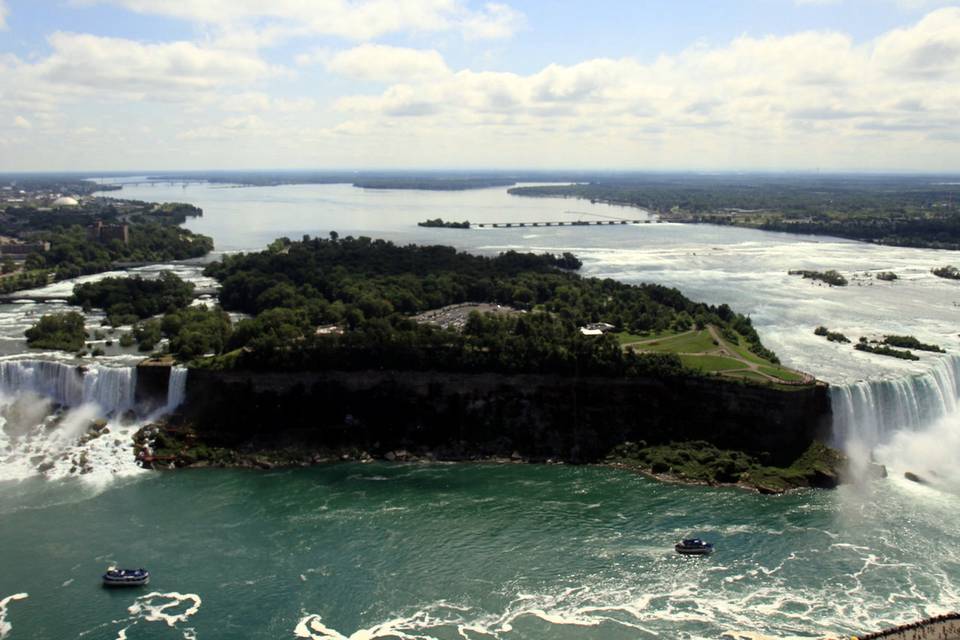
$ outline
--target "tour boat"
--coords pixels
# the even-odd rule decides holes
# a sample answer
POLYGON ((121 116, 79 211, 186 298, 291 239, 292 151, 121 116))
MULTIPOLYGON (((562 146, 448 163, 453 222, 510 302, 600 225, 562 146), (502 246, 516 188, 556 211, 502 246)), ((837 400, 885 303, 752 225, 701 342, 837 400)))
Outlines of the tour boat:
POLYGON ((148 584, 150 576, 149 572, 145 569, 141 568, 137 569, 124 569, 110 568, 102 577, 104 586, 140 586, 148 584))
POLYGON ((676 552, 683 555, 708 555, 714 551, 714 547, 713 543, 709 543, 697 538, 693 539, 685 539, 675 545, 676 552))

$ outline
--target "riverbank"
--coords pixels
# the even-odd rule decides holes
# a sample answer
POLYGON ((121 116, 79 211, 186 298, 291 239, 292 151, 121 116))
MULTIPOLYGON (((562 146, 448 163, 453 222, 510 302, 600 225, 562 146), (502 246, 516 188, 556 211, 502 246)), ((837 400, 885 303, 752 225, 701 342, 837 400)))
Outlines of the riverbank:
MULTIPOLYGON (((529 457, 500 443, 476 446, 461 442, 433 449, 425 447, 386 449, 375 444, 370 449, 351 446, 319 448, 290 438, 272 447, 252 442, 236 447, 215 446, 203 440, 202 434, 178 414, 168 420, 146 425, 134 437, 137 460, 142 467, 153 470, 212 468, 269 469, 303 467, 344 462, 434 463, 567 464, 569 460, 550 457, 529 457)), ((695 486, 734 487, 769 495, 783 494, 793 490, 811 488, 833 489, 841 483, 847 460, 843 454, 818 442, 813 443, 803 455, 787 467, 766 466, 750 455, 737 451, 720 450, 704 442, 686 442, 654 447, 642 447, 633 442, 617 446, 605 459, 592 464, 638 473, 662 482, 695 486)))
POLYGON ((834 489, 841 484, 849 461, 844 454, 816 440, 804 453, 789 465, 779 466, 765 464, 757 458, 741 451, 719 449, 706 442, 684 442, 648 447, 643 443, 625 443, 615 448, 605 460, 605 464, 637 472, 664 482, 715 487, 737 487, 765 494, 781 494, 792 490, 810 488, 834 489))

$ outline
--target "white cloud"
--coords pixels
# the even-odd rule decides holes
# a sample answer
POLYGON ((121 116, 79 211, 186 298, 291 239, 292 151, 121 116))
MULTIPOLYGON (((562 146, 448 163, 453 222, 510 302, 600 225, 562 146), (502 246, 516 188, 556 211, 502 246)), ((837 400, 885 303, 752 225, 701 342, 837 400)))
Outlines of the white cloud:
POLYGON ((228 32, 236 25, 257 24, 258 28, 281 25, 296 32, 323 34, 364 41, 391 33, 411 31, 429 32, 459 30, 469 37, 486 38, 500 38, 512 35, 522 22, 522 14, 503 4, 491 3, 478 10, 471 9, 464 0, 288 0, 193 0, 189 2, 171 2, 167 0, 73 0, 77 4, 108 3, 141 13, 167 16, 218 27, 229 25, 228 32))
MULTIPOLYGON (((593 145, 613 140, 614 148, 636 140, 669 144, 673 155, 688 152, 702 157, 724 157, 734 148, 747 157, 763 158, 772 147, 785 154, 823 144, 822 152, 837 151, 843 140, 864 148, 893 136, 903 136, 919 146, 930 140, 946 140, 943 133, 960 130, 960 118, 955 107, 960 98, 960 7, 934 11, 913 26, 892 31, 866 44, 857 44, 847 35, 834 32, 805 32, 783 37, 740 38, 716 49, 699 46, 646 63, 630 58, 589 60, 573 65, 550 65, 530 75, 463 70, 421 79, 402 77, 380 94, 342 97, 335 106, 355 123, 364 120, 371 135, 391 135, 401 117, 405 133, 419 132, 432 139, 473 130, 501 143, 522 131, 526 137, 583 145, 583 136, 593 136, 593 145)), ((807 158, 804 164, 830 164, 807 158)))
POLYGON ((274 112, 283 114, 298 113, 316 110, 317 102, 311 98, 276 98, 262 92, 244 92, 233 94, 211 96, 207 102, 216 106, 223 111, 232 112, 274 112))
POLYGON ((271 67, 258 58, 233 51, 206 48, 186 41, 152 44, 147 44, 131 40, 61 32, 56 32, 48 38, 53 51, 47 58, 26 67, 42 79, 65 87, 107 91, 124 94, 163 94, 170 95, 185 91, 208 90, 224 85, 249 83, 278 70, 271 67))
POLYGON ((960 6, 936 11, 923 18, 918 24, 910 28, 894 30, 879 39, 875 52, 875 58, 879 64, 907 79, 943 78, 960 76, 960 6))
POLYGON ((20 129, 28 130, 32 128, 32 123, 28 120, 22 116, 18 115, 14 118, 14 126, 20 129))
POLYGON ((440 53, 435 50, 420 50, 373 44, 365 44, 355 48, 337 53, 325 61, 326 68, 335 73, 359 79, 383 82, 403 82, 418 79, 434 78, 449 74, 449 69, 440 53))
POLYGON ((509 37, 525 24, 525 18, 523 14, 502 3, 489 3, 484 6, 484 11, 467 15, 463 21, 465 35, 470 38, 485 39, 495 39, 509 37))
MULTIPOLYGON (((27 60, 0 54, 0 132, 6 144, 0 162, 5 168, 26 168, 24 158, 36 158, 37 168, 62 168, 69 158, 54 153, 67 140, 75 161, 105 167, 130 165, 179 167, 242 166, 563 166, 641 168, 852 168, 954 170, 960 165, 960 114, 960 7, 938 9, 912 24, 863 43, 836 31, 812 31, 773 37, 741 37, 716 46, 699 45, 651 60, 600 57, 573 64, 549 64, 529 74, 452 67, 437 51, 365 44, 339 51, 324 48, 303 55, 299 63, 319 65, 347 79, 324 77, 318 82, 284 82, 289 71, 269 66, 252 47, 227 48, 224 37, 196 43, 146 43, 73 34, 55 34, 45 57, 27 60), (341 88, 356 79, 385 83, 369 93, 341 88), (81 124, 112 135, 79 136, 81 124), (31 122, 30 131, 14 126, 17 116, 31 122)), ((167 3, 172 11, 192 11, 212 3, 167 3)), ((438 7, 441 0, 423 0, 421 7, 438 7)))

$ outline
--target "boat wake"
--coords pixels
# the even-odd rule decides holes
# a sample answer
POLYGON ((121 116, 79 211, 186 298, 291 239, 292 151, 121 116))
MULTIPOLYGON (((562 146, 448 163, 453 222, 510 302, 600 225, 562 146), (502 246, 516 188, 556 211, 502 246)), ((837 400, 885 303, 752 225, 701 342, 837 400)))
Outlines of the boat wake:
POLYGON ((165 623, 168 627, 180 631, 184 640, 196 640, 196 630, 192 627, 179 627, 199 611, 203 600, 196 594, 184 594, 177 592, 162 593, 158 592, 153 592, 140 597, 128 608, 129 618, 114 623, 126 625, 118 631, 117 640, 127 640, 127 632, 132 628, 143 623, 165 623))
POLYGON ((8 622, 7 618, 8 614, 8 605, 13 602, 29 598, 27 593, 18 593, 6 597, 0 600, 0 640, 7 638, 7 637, 12 629, 12 624, 8 622))

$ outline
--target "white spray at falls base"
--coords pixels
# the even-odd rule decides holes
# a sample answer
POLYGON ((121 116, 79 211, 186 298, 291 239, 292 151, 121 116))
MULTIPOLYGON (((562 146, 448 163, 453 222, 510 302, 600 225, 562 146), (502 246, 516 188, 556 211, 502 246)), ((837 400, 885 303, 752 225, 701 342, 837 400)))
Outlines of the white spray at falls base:
POLYGON ((937 360, 928 372, 908 377, 857 382, 849 385, 831 387, 834 443, 849 454, 855 471, 864 469, 870 460, 874 459, 899 474, 910 471, 933 483, 960 491, 960 373, 960 356, 953 355, 937 360))
MULTIPOLYGON (((136 414, 136 369, 132 367, 112 367, 97 365, 76 366, 51 361, 18 360, 0 362, 0 480, 18 480, 39 475, 54 479, 80 475, 96 481, 106 481, 119 475, 130 475, 142 471, 136 463, 132 438, 145 421, 136 414)), ((186 369, 172 371, 167 405, 160 412, 168 412, 178 406, 184 394, 186 369)))

